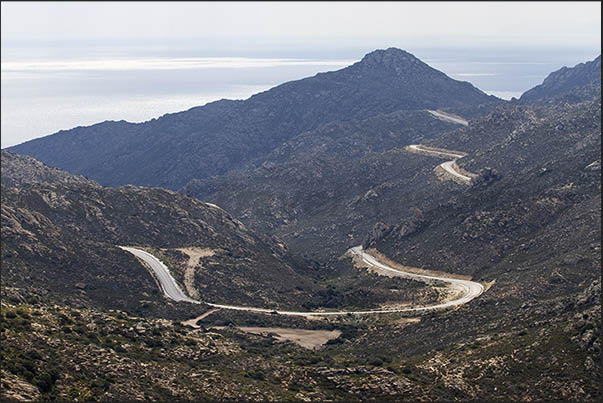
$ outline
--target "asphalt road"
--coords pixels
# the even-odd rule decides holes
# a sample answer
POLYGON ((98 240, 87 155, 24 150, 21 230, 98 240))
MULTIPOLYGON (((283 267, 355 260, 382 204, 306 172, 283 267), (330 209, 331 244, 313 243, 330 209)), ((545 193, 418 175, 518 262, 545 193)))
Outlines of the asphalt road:
POLYGON ((377 261, 373 256, 363 251, 362 246, 358 246, 351 249, 352 252, 360 256, 364 262, 368 264, 383 270, 392 272, 412 279, 426 281, 440 281, 448 283, 462 290, 463 296, 457 299, 440 304, 419 308, 408 308, 409 311, 417 310, 438 309, 465 304, 483 293, 484 289, 482 284, 468 280, 464 280, 451 278, 417 274, 408 272, 393 268, 377 261))
POLYGON ((130 247, 118 246, 122 249, 131 253, 146 263, 151 268, 163 291, 170 299, 177 301, 189 302, 199 304, 200 302, 188 297, 180 288, 166 266, 162 262, 152 255, 142 250, 130 247))
POLYGON ((448 161, 441 164, 440 163, 440 167, 449 173, 458 178, 468 183, 471 182, 472 178, 468 176, 464 175, 454 169, 454 160, 452 161, 448 161))
POLYGON ((466 155, 466 154, 460 152, 450 151, 451 150, 443 151, 434 150, 418 145, 409 145, 408 149, 420 152, 424 154, 432 155, 438 157, 452 158, 452 161, 447 161, 439 165, 442 169, 466 183, 471 183, 472 178, 459 172, 455 168, 455 161, 460 158, 466 155))
POLYGON ((460 124, 464 126, 468 126, 469 123, 464 119, 458 116, 439 111, 429 110, 426 111, 429 112, 429 113, 442 120, 448 121, 454 123, 460 124))
POLYGON ((457 299, 434 305, 409 308, 355 311, 330 311, 326 312, 314 311, 310 312, 294 311, 283 311, 264 308, 210 303, 194 300, 184 294, 175 281, 164 264, 151 254, 136 248, 119 246, 120 248, 133 254, 142 260, 152 269, 166 296, 173 300, 199 304, 204 303, 212 307, 226 309, 253 312, 278 314, 292 316, 322 316, 375 314, 428 311, 447 308, 464 304, 469 302, 483 293, 484 288, 481 284, 472 281, 441 277, 422 275, 398 270, 379 262, 371 255, 363 251, 361 246, 353 247, 350 252, 359 256, 366 264, 410 278, 422 281, 432 281, 436 280, 448 283, 462 291, 462 296, 457 299))

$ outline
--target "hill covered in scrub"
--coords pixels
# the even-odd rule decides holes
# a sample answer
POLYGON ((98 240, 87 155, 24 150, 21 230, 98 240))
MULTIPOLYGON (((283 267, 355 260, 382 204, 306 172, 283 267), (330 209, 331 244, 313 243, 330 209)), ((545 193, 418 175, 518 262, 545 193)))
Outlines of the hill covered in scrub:
POLYGON ((222 318, 210 316, 202 321, 200 329, 192 329, 174 321, 133 316, 122 312, 46 304, 34 297, 17 293, 3 294, 0 328, 1 380, 0 396, 4 399, 94 400, 155 400, 196 399, 219 400, 239 399, 254 400, 356 400, 360 399, 473 400, 485 397, 516 400, 598 400, 600 396, 600 281, 579 294, 569 297, 555 297, 537 304, 529 303, 510 313, 507 307, 489 298, 478 306, 451 312, 426 315, 421 318, 402 318, 398 315, 341 321, 337 323, 284 319, 266 315, 228 313, 222 318), (229 323, 323 329, 342 329, 342 336, 318 350, 309 350, 292 343, 277 342, 273 337, 248 334, 231 325, 219 330, 209 328, 216 323, 229 323))
POLYGON ((49 165, 86 176, 104 185, 115 186, 130 184, 145 186, 159 186, 176 190, 190 181, 228 172, 270 152, 298 134, 332 121, 363 119, 376 114, 396 111, 463 107, 502 101, 485 94, 467 82, 457 81, 430 67, 409 53, 395 48, 370 52, 360 61, 346 68, 283 84, 242 101, 222 100, 139 124, 124 122, 104 122, 88 127, 78 127, 8 148, 12 152, 29 155, 49 165))
MULTIPOLYGON (((460 125, 436 119, 425 111, 401 111, 375 116, 361 121, 335 122, 301 134, 290 140, 247 168, 233 171, 226 175, 191 181, 183 190, 185 194, 225 206, 249 225, 262 231, 283 237, 288 245, 296 250, 321 256, 341 254, 348 248, 360 244, 364 235, 376 220, 384 219, 384 215, 393 218, 406 215, 392 199, 382 200, 383 194, 392 194, 396 182, 411 180, 423 169, 430 171, 433 160, 417 158, 409 161, 406 153, 400 151, 403 146, 414 143, 422 143, 460 125)), ((397 189, 407 197, 413 197, 424 183, 416 179, 412 187, 407 184, 397 189)), ((429 182, 436 179, 425 175, 429 182)))
POLYGON ((470 172, 485 172, 470 187, 458 187, 447 194, 446 200, 433 204, 409 205, 411 209, 421 209, 421 214, 403 222, 386 222, 388 228, 374 244, 388 256, 397 256, 410 264, 443 269, 457 267, 460 272, 491 280, 497 278, 497 291, 503 287, 502 280, 516 293, 524 281, 531 284, 524 289, 531 292, 517 296, 518 303, 526 298, 544 298, 553 289, 562 293, 574 291, 600 276, 600 184, 601 98, 580 104, 540 108, 501 107, 482 120, 475 121, 468 127, 443 136, 428 144, 466 150, 469 155, 458 160, 458 165, 470 172))
POLYGON ((192 283, 201 282, 208 284, 207 297, 214 297, 217 289, 221 295, 229 292, 234 301, 279 302, 295 304, 295 298, 308 299, 315 287, 292 268, 297 264, 288 254, 284 246, 247 228, 224 210, 164 189, 148 189, 130 186, 116 189, 102 187, 94 182, 46 166, 33 159, 2 151, 2 286, 33 288, 49 294, 92 305, 140 312, 161 311, 169 301, 164 301, 152 277, 134 257, 116 246, 125 245, 163 249, 186 261, 189 257, 177 248, 201 248, 213 251, 204 271, 199 270, 192 283), (294 291, 296 286, 307 291, 294 291))
MULTIPOLYGON (((183 192, 133 186, 111 188, 10 152, 2 151, 2 398, 154 400, 195 399, 316 400, 600 400, 601 236, 601 84, 577 79, 589 63, 547 78, 551 93, 518 102, 494 102, 461 83, 453 82, 401 50, 390 49, 371 53, 349 68, 281 86, 242 102, 221 102, 162 118, 171 125, 180 116, 182 125, 170 126, 158 142, 154 133, 145 138, 152 149, 183 154, 171 171, 158 162, 138 160, 158 184, 176 173, 183 192), (144 248, 165 262, 188 295, 213 302, 305 310, 424 305, 447 294, 439 282, 424 283, 369 273, 345 251, 360 244, 383 260, 480 282, 486 291, 470 302, 450 310, 309 318, 218 309, 166 300, 144 266, 116 245, 144 248), (240 110, 256 125, 247 132, 207 143, 207 154, 225 146, 205 163, 215 165, 202 177, 182 175, 198 168, 189 157, 201 155, 191 129, 222 134, 242 121, 240 110), (337 330, 339 335, 313 351, 276 336, 282 331, 337 330), (468 181, 453 181, 440 165, 453 159, 455 169, 472 177, 468 181), (267 146, 229 161, 233 149, 241 150, 256 141, 267 146), (455 123, 429 111, 437 109, 459 115, 455 123), (264 335, 246 333, 245 327, 265 328, 264 335), (294 108, 316 99, 316 109, 294 108), (438 99, 432 91, 438 87, 447 96, 438 99), (189 150, 178 149, 185 137, 189 150), (191 124, 195 112, 205 116, 191 124), (453 87, 459 97, 446 92, 453 87)), ((106 134, 104 125, 67 132, 31 144, 83 149, 104 140, 116 140, 93 165, 112 154, 117 166, 101 165, 116 184, 140 173, 125 170, 132 138, 144 138, 137 127, 151 127, 159 121, 140 126, 113 122, 115 134, 106 134)))
POLYGON ((601 73, 601 54, 594 60, 579 64, 573 67, 563 67, 556 71, 549 74, 541 84, 525 92, 520 99, 521 102, 529 102, 540 101, 555 97, 559 97, 566 95, 569 99, 578 97, 577 90, 588 91, 592 94, 598 87, 598 92, 600 97, 601 73))
POLYGON ((354 272, 354 278, 343 277, 334 282, 325 282, 318 262, 303 259, 289 252, 287 246, 276 238, 265 236, 247 227, 221 208, 165 189, 128 186, 115 189, 101 186, 94 182, 45 165, 31 158, 2 151, 2 287, 26 289, 44 299, 79 305, 118 309, 143 315, 187 318, 208 308, 204 305, 179 304, 165 298, 152 276, 132 255, 118 248, 119 245, 146 249, 166 263, 183 290, 194 299, 209 302, 270 308, 312 310, 322 308, 374 308, 390 300, 404 301, 431 297, 426 288, 408 280, 385 282, 378 275, 354 272))

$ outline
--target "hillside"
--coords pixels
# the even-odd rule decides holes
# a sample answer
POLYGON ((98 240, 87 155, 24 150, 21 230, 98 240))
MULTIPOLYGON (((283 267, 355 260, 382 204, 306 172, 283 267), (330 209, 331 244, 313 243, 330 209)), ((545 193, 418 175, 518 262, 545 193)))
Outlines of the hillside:
POLYGON ((389 301, 421 300, 435 297, 428 288, 410 280, 398 279, 392 282, 374 274, 354 270, 346 276, 326 281, 321 273, 322 267, 319 262, 306 260, 289 252, 286 245, 277 238, 270 238, 248 228, 218 206, 187 197, 172 191, 128 186, 116 189, 103 187, 94 182, 45 165, 31 158, 2 151, 2 288, 6 291, 36 295, 46 301, 124 310, 146 316, 189 317, 208 308, 204 305, 174 302, 165 298, 151 275, 128 253, 117 247, 123 245, 146 249, 166 263, 182 289, 193 299, 222 304, 254 306, 270 309, 375 308, 389 301))
POLYGON ((600 212, 601 98, 575 105, 560 105, 539 108, 501 107, 485 118, 454 133, 449 133, 427 144, 465 150, 470 154, 458 160, 458 165, 470 173, 486 169, 487 174, 468 187, 460 187, 449 193, 446 200, 437 204, 408 206, 421 209, 420 226, 413 232, 407 232, 408 223, 389 222, 388 232, 374 244, 390 256, 397 256, 412 265, 445 268, 457 267, 463 272, 488 280, 497 279, 497 289, 509 287, 507 291, 519 300, 545 297, 553 288, 559 292, 575 292, 575 287, 598 278, 600 271, 600 212), (530 283, 528 294, 516 295, 519 282, 530 283))
POLYGON ((121 244, 156 249, 168 262, 189 261, 189 255, 177 249, 210 250, 212 255, 199 262, 190 286, 196 288, 203 283, 205 299, 217 301, 226 299, 243 303, 280 303, 298 305, 307 300, 318 288, 293 269, 302 270, 279 242, 257 234, 243 226, 240 222, 220 208, 162 189, 148 189, 129 186, 117 189, 105 188, 91 181, 46 166, 30 158, 2 151, 2 286, 30 289, 56 299, 141 313, 158 313, 172 306, 185 311, 200 310, 187 304, 174 304, 163 298, 152 277, 133 256, 116 247, 121 244))
MULTIPOLYGON (((601 55, 594 59, 594 60, 579 64, 573 67, 563 67, 556 71, 549 74, 541 84, 527 91, 521 96, 520 101, 524 103, 529 102, 541 101, 544 99, 555 97, 560 97, 567 93, 576 92, 577 89, 582 88, 582 91, 587 91, 592 94, 598 85, 598 93, 600 97, 601 73, 601 55)), ((575 99, 580 94, 569 94, 575 99)))
POLYGON ((228 172, 266 154, 298 134, 332 121, 363 119, 376 114, 396 111, 464 107, 501 101, 485 94, 468 83, 454 80, 427 65, 409 53, 395 48, 370 52, 360 61, 346 68, 283 84, 242 101, 222 100, 175 114, 168 114, 144 123, 108 122, 63 131, 9 148, 12 152, 29 155, 49 165, 91 178, 103 185, 115 186, 130 184, 178 189, 190 181, 228 172))
MULTIPOLYGON (((129 186, 109 188, 26 157, 2 151, 2 320, 0 324, 1 398, 65 400, 412 400, 553 400, 600 401, 601 343, 601 86, 576 81, 559 92, 533 101, 482 105, 466 116, 467 104, 446 111, 460 115, 455 124, 420 108, 376 113, 357 98, 358 118, 309 125, 227 172, 187 181, 184 195, 170 190, 129 186), (479 283, 485 292, 466 304, 446 310, 310 318, 224 309, 167 301, 143 265, 115 245, 142 247, 164 260, 183 289, 211 301, 277 308, 318 309, 420 305, 450 297, 439 281, 427 283, 369 273, 344 251, 360 244, 387 263, 435 271, 479 283), (297 337, 312 330, 335 331, 338 335, 313 349, 281 338, 283 329, 297 337), (454 172, 469 175, 468 180, 454 180, 454 172), (452 173, 441 167, 454 159, 452 173)), ((388 67, 393 77, 402 58, 416 77, 431 71, 399 51, 387 50, 365 58, 354 72, 388 67)))
MULTIPOLYGON (((340 256, 348 247, 357 246, 376 221, 400 219, 408 214, 408 209, 401 201, 415 198, 426 183, 439 182, 431 174, 433 160, 413 156, 399 150, 406 145, 423 142, 457 128, 458 124, 438 120, 425 111, 400 112, 375 116, 361 121, 334 122, 298 135, 245 169, 233 171, 226 175, 191 181, 183 190, 186 194, 222 205, 249 225, 259 230, 282 237, 291 248, 318 258, 340 256)), ((431 197, 437 199, 442 191, 434 191, 431 197)))
MULTIPOLYGON (((556 297, 545 303, 524 306, 519 310, 496 317, 492 312, 507 308, 491 300, 475 310, 463 310, 417 318, 392 317, 387 320, 348 320, 336 324, 298 321, 287 326, 343 330, 341 338, 314 352, 291 343, 279 343, 273 337, 247 334, 231 326, 222 329, 191 329, 171 321, 133 317, 120 312, 101 312, 93 309, 43 305, 38 302, 2 299, 1 343, 2 399, 97 400, 328 400, 473 400, 488 397, 517 400, 568 400, 595 401, 600 398, 600 341, 596 332, 600 329, 600 281, 573 298, 556 297)), ((278 323, 276 319, 265 316, 229 319, 240 323, 278 323)), ((218 321, 210 317, 201 324, 208 327, 218 321)))

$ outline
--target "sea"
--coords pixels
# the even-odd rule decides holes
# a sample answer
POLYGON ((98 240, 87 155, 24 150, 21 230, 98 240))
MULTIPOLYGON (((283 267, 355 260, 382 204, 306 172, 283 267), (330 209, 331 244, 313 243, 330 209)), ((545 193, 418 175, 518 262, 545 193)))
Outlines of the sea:
MULTIPOLYGON (((78 126, 85 126, 108 120, 141 122, 222 99, 244 99, 285 82, 339 69, 358 61, 374 48, 348 46, 344 48, 296 46, 248 51, 243 49, 227 52, 212 51, 209 45, 161 46, 150 44, 136 46, 96 45, 64 46, 55 43, 35 44, 3 44, 1 62, 1 148, 78 126)), ((496 47, 464 48, 413 47, 406 44, 405 49, 431 66, 458 80, 468 81, 486 93, 505 99, 517 98, 525 91, 541 83, 548 74, 564 66, 571 66, 596 58, 600 49, 513 49, 496 47)))

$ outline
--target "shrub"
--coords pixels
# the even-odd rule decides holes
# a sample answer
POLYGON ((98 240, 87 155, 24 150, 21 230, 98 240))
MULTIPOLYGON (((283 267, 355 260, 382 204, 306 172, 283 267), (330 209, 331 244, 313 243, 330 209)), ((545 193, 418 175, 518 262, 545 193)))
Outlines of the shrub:
POLYGON ((50 392, 53 386, 58 379, 59 378, 57 369, 53 369, 48 372, 44 372, 36 376, 33 380, 33 384, 38 387, 41 393, 46 393, 50 392))

